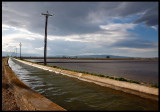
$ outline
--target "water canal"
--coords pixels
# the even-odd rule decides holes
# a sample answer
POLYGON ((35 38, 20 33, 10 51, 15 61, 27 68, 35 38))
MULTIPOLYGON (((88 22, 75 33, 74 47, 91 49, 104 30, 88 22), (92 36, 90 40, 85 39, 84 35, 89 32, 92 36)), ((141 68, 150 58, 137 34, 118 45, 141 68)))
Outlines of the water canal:
POLYGON ((12 69, 14 72, 18 77, 20 79, 27 85, 34 90, 38 92, 42 95, 46 97, 57 104, 68 110, 158 110, 158 102, 141 98, 137 96, 118 91, 105 87, 100 86, 93 83, 82 81, 75 78, 73 78, 59 74, 58 74, 37 68, 24 64, 13 59, 9 59, 9 64, 12 69))

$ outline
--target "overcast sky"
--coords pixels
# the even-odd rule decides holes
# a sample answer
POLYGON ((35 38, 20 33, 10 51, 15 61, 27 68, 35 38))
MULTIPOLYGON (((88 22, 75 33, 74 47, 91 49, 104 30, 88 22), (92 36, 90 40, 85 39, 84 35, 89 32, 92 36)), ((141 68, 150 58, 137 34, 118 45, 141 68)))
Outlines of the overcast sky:
POLYGON ((54 14, 54 16, 48 18, 48 23, 47 56, 66 55, 99 55, 103 54, 110 55, 126 56, 141 57, 158 57, 158 2, 2 2, 2 51, 15 51, 16 46, 19 53, 19 43, 22 42, 22 53, 33 55, 43 56, 44 50, 45 19, 45 16, 41 16, 40 13, 44 13, 48 10, 50 14, 54 14))

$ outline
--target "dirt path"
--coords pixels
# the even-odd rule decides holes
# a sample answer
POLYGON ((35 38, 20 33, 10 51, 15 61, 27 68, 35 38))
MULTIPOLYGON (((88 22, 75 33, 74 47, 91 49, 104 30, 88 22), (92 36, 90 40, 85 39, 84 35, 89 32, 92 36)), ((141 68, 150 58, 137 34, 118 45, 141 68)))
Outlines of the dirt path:
POLYGON ((4 63, 2 60, 2 111, 10 111, 8 110, 13 111, 20 111, 20 109, 17 105, 15 98, 13 89, 11 85, 10 85, 8 80, 6 76, 5 77, 4 67, 3 69, 4 65, 4 63))

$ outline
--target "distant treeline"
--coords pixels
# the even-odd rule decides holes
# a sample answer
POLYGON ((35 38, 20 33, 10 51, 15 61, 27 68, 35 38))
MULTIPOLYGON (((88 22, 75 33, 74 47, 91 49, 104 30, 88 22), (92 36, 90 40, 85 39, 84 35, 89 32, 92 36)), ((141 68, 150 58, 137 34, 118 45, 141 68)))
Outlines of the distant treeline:
MULTIPOLYGON (((145 61, 149 60, 154 61, 158 61, 158 59, 148 58, 111 58, 107 56, 105 57, 107 58, 90 58, 86 57, 88 58, 76 57, 78 56, 74 57, 68 57, 62 56, 64 57, 47 57, 47 59, 76 59, 89 60, 147 60, 145 61)), ((44 59, 44 57, 21 57, 24 59, 44 59)))

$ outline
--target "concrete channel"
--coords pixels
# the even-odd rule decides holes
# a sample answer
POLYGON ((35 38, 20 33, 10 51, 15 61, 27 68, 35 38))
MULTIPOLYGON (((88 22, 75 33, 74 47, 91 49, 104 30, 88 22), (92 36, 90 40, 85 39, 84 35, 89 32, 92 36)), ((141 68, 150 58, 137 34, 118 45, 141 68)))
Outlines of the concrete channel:
MULTIPOLYGON (((102 106, 107 106, 107 110, 111 108, 115 110, 116 110, 115 106, 114 105, 110 108, 107 105, 116 101, 116 104, 114 104, 118 106, 120 104, 117 104, 121 102, 121 106, 117 108, 119 110, 124 110, 123 107, 128 110, 138 110, 136 109, 145 110, 156 110, 159 108, 155 105, 159 105, 157 104, 158 98, 158 90, 157 88, 149 87, 143 85, 135 84, 136 86, 132 85, 133 83, 129 86, 135 86, 131 89, 138 87, 140 89, 133 90, 125 88, 128 83, 124 83, 121 81, 115 82, 113 82, 117 80, 111 80, 113 79, 106 80, 107 78, 93 76, 88 74, 84 74, 75 72, 58 69, 28 62, 20 60, 18 60, 14 58, 14 61, 23 65, 28 66, 29 69, 32 68, 31 66, 36 69, 41 68, 38 70, 43 71, 47 73, 54 74, 58 76, 64 77, 71 79, 82 80, 84 81, 80 83, 86 84, 88 90, 88 83, 89 85, 91 84, 87 82, 90 82, 95 83, 96 87, 99 85, 102 85, 98 87, 109 88, 113 88, 114 92, 113 93, 117 91, 115 90, 125 91, 120 93, 120 94, 126 92, 124 95, 126 95, 122 101, 119 100, 123 97, 119 96, 118 98, 119 91, 118 94, 114 97, 116 98, 112 101, 113 96, 108 94, 108 96, 101 96, 106 99, 100 103, 102 103, 106 104, 102 106), (118 86, 112 85, 116 83, 116 84, 121 86, 120 87, 118 86), (127 103, 129 103, 130 104, 126 107, 127 103), (149 89, 147 90, 142 91, 144 90, 143 89, 149 89), (137 95, 141 97, 139 97, 135 96, 137 95), (70 77, 75 77, 73 78, 69 78, 70 77), (127 93, 131 93, 132 94, 127 94, 127 93), (148 105, 152 105, 153 106, 148 106, 148 105), (109 97, 109 99, 105 98, 109 97), (111 99, 111 102, 107 102, 110 101, 111 99), (87 83, 82 83, 85 82, 87 83), (133 106, 135 105, 136 107, 133 106)), ((50 111, 59 111, 74 110, 73 108, 71 109, 68 105, 72 106, 73 105, 78 103, 77 101, 72 103, 67 102, 62 98, 61 103, 55 102, 55 99, 51 99, 43 94, 35 92, 35 89, 31 88, 22 82, 18 77, 20 75, 16 76, 8 64, 9 63, 6 63, 5 68, 5 72, 10 80, 10 82, 15 90, 16 100, 17 103, 21 109, 22 110, 38 110, 43 111, 41 110, 50 111), (65 103, 66 106, 62 105, 61 104, 65 103)), ((99 110, 101 106, 96 104, 94 108, 98 110, 99 110), (97 108, 98 105, 98 109, 97 108)), ((87 109, 86 108, 84 103, 83 108, 80 109, 81 110, 87 109)), ((83 97, 87 96, 87 99, 88 98, 87 94, 82 94, 83 97)), ((96 103, 96 102, 91 102, 91 104, 96 103)), ((76 110, 80 108, 79 107, 79 105, 77 109, 76 107, 76 110)), ((71 97, 72 100, 75 97, 71 97)), ((89 109, 93 110, 93 107, 89 109)), ((60 96, 58 97, 63 97, 64 96, 60 96)), ((89 100, 89 99, 85 100, 85 101, 89 100)), ((90 99, 93 101, 96 101, 94 100, 90 99)), ((50 96, 53 97, 55 96, 50 96)), ((86 103, 88 102, 83 102, 86 103)))
POLYGON ((101 77, 91 75, 87 74, 81 73, 65 70, 55 68, 37 64, 21 60, 13 58, 16 60, 25 64, 26 64, 42 69, 47 70, 51 72, 62 74, 70 77, 74 77, 79 79, 80 80, 91 82, 92 82, 99 85, 107 87, 121 91, 131 94, 132 94, 145 98, 158 101, 159 91, 158 93, 158 88, 151 87, 143 85, 132 83, 120 81, 115 80, 101 77))
POLYGON ((17 77, 9 66, 7 62, 7 60, 4 61, 6 61, 4 67, 4 72, 7 77, 8 77, 9 81, 9 82, 12 86, 14 90, 15 94, 16 100, 17 103, 20 108, 20 110, 26 110, 31 111, 35 110, 42 111, 65 111, 67 110, 63 108, 55 103, 51 101, 45 97, 36 92, 29 87, 25 84, 17 77))

